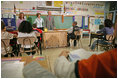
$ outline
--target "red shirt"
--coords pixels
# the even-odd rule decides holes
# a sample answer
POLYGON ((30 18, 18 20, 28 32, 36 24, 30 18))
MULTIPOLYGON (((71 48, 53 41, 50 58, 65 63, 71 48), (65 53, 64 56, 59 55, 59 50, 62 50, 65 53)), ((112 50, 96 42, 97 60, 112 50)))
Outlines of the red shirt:
POLYGON ((114 77, 112 78, 117 78, 117 49, 112 49, 112 50, 104 52, 104 53, 97 55, 92 55, 89 59, 85 59, 78 62, 78 71, 80 78, 110 78, 114 77))
POLYGON ((42 30, 41 29, 33 28, 33 30, 38 32, 41 33, 42 33, 42 30))

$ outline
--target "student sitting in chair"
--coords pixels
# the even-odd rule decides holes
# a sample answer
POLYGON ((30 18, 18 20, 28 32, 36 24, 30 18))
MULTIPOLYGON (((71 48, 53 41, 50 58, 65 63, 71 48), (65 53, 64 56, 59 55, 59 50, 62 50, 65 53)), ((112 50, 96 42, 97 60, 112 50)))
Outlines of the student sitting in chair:
MULTIPOLYGON (((75 31, 79 31, 81 29, 77 26, 77 22, 75 20, 72 24, 73 27, 72 27, 68 29, 67 42, 69 47, 70 45, 70 41, 69 43, 70 39, 75 39, 75 34, 74 33, 75 31)), ((76 46, 76 40, 74 40, 74 46, 76 46)), ((78 36, 77 38, 79 39, 81 37, 78 36)))
POLYGON ((102 33, 104 35, 103 39, 99 40, 95 40, 92 45, 91 48, 91 50, 95 51, 94 50, 97 43, 101 44, 105 44, 105 45, 109 43, 105 42, 106 40, 106 35, 113 35, 114 30, 112 26, 112 21, 108 19, 106 19, 104 23, 104 25, 105 27, 96 33, 102 33))
POLYGON ((40 33, 41 35, 40 39, 37 40, 42 40, 42 30, 37 28, 37 25, 35 24, 33 24, 33 29, 36 33, 40 33))
POLYGON ((39 47, 37 48, 40 48, 41 51, 41 47, 42 37, 42 30, 37 28, 37 25, 35 24, 33 24, 33 29, 36 33, 40 33, 40 36, 36 37, 38 38, 38 42, 35 44, 39 47))
MULTIPOLYGON (((18 35, 18 37, 35 37, 37 40, 37 37, 35 31, 34 32, 31 24, 31 23, 27 21, 23 21, 20 25, 18 29, 19 30, 18 35)), ((24 50, 30 50, 30 46, 26 45, 24 50)), ((32 54, 33 55, 36 53, 34 52, 25 52, 29 55, 32 54)), ((34 48, 33 46, 32 49, 34 48)))
POLYGON ((109 51, 107 51, 98 55, 95 54, 91 56, 87 59, 77 60, 70 62, 68 59, 69 51, 62 51, 62 52, 57 59, 55 63, 54 69, 55 73, 55 75, 59 78, 116 78, 117 76, 117 48, 116 48, 114 49, 113 49, 109 51))
MULTIPOLYGON (((17 35, 15 34, 10 33, 6 31, 6 29, 5 25, 3 21, 1 21, 1 39, 10 39, 11 40, 15 37, 17 37, 17 35)), ((3 53, 4 57, 8 57, 8 54, 4 54, 3 53)), ((13 44, 13 42, 14 41, 10 41, 10 44, 13 44)), ((15 56, 12 54, 11 52, 11 56, 15 56)), ((13 48, 12 45, 11 47, 13 48)), ((4 51, 4 50, 3 49, 3 51, 4 51)))

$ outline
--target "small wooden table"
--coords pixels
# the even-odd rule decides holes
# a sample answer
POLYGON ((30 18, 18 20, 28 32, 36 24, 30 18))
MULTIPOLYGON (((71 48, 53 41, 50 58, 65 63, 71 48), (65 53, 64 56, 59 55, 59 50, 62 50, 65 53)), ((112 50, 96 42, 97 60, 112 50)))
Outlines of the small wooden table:
POLYGON ((51 31, 43 32, 43 42, 44 48, 48 48, 57 47, 63 47, 67 46, 67 31, 63 30, 53 30, 51 31))

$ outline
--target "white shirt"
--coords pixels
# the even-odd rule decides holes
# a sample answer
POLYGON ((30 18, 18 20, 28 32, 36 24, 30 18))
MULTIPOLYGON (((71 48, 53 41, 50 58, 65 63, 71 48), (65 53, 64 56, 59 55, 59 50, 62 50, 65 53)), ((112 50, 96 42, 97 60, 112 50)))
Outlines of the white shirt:
MULTIPOLYGON (((34 31, 30 33, 24 33, 18 32, 18 37, 35 37, 36 39, 36 43, 38 40, 35 32, 34 31)), ((31 47, 27 45, 25 48, 29 48, 31 47)), ((22 44, 21 47, 23 47, 22 44)), ((32 45, 32 47, 33 47, 33 46, 32 45)))
POLYGON ((36 18, 34 22, 34 25, 36 22, 38 29, 40 27, 44 27, 43 25, 44 21, 43 18, 38 19, 40 18, 36 18))

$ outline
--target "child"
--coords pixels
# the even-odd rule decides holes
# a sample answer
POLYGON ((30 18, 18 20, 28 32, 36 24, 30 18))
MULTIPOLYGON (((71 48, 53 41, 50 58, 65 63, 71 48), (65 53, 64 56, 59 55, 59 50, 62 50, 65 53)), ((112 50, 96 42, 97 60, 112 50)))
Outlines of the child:
POLYGON ((41 33, 42 35, 42 30, 37 28, 37 25, 35 24, 33 24, 33 30, 37 32, 37 33, 41 33))
MULTIPOLYGON (((75 37, 74 31, 75 33, 75 31, 79 31, 81 29, 77 26, 77 22, 75 20, 72 24, 73 28, 72 26, 69 30, 68 28, 68 33, 67 40, 68 46, 70 46, 70 42, 69 44, 70 39, 74 39, 75 37)), ((76 40, 74 40, 74 46, 76 46, 76 40)), ((81 37, 78 36, 77 38, 79 39, 81 37)))
MULTIPOLYGON (((12 52, 13 50, 13 46, 11 44, 13 44, 13 41, 11 41, 15 38, 13 37, 18 37, 16 36, 18 35, 10 33, 6 31, 6 29, 5 25, 3 21, 1 21, 1 39, 10 39, 10 45, 12 46, 12 52)), ((4 54, 3 53, 4 57, 8 57, 8 54, 4 54)), ((15 55, 11 54, 11 58, 12 57, 15 55)), ((2 51, 4 51, 3 49, 2 51)))
MULTIPOLYGON (((18 37, 35 37, 37 39, 36 33, 34 32, 32 27, 31 23, 27 21, 23 21, 20 25, 18 29, 19 30, 18 35, 18 37)), ((29 55, 32 54, 33 55, 36 53, 34 52, 25 52, 29 55)), ((25 46, 24 50, 29 50, 29 46, 27 44, 26 47, 25 46)), ((31 47, 34 48, 34 46, 31 47)), ((22 46, 22 45, 21 44, 21 46, 22 46)))
POLYGON ((105 43, 106 39, 106 35, 113 35, 114 30, 112 26, 112 21, 108 19, 106 19, 104 23, 105 27, 96 33, 102 33, 104 36, 104 38, 100 40, 95 40, 92 45, 91 48, 92 51, 94 51, 95 47, 97 43, 97 42, 101 44, 108 44, 106 41, 105 43))
POLYGON ((42 54, 41 44, 42 40, 42 30, 37 28, 37 25, 35 24, 33 24, 33 29, 36 33, 40 33, 40 36, 36 37, 38 38, 38 43, 36 43, 36 44, 40 50, 41 54, 42 54))
MULTIPOLYGON (((59 56, 55 62, 54 69, 55 75, 59 78, 77 78, 75 77, 80 78, 116 78, 117 76, 117 48, 110 50, 105 52, 98 55, 94 54, 87 59, 77 60, 76 60, 72 62, 68 61, 67 57, 69 56, 69 51, 64 50, 59 56)), ((87 51, 86 53, 88 53, 87 51)))

